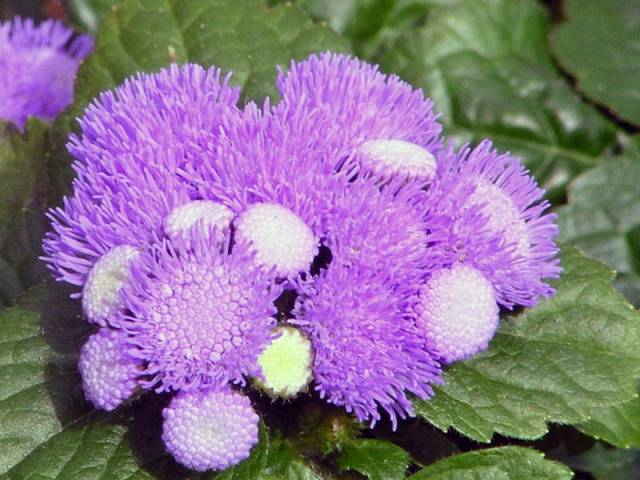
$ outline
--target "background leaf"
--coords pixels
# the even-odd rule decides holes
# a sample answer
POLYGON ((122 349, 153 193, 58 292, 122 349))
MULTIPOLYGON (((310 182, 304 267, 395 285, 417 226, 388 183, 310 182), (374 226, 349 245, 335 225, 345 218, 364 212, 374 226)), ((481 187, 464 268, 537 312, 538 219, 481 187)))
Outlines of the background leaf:
POLYGON ((409 456, 407 452, 398 446, 386 441, 373 439, 362 439, 345 444, 338 460, 338 466, 345 470, 353 470, 361 473, 371 480, 379 480, 404 478, 409 461, 409 456))
POLYGON ((640 125, 640 96, 637 89, 640 83, 640 4, 637 0, 567 0, 563 9, 568 20, 556 29, 552 45, 559 62, 577 79, 579 89, 589 97, 602 104, 627 121, 640 125))
POLYGON ((416 402, 417 413, 444 431, 452 427, 476 441, 489 442, 494 433, 525 439, 536 439, 547 431, 546 422, 573 423, 586 421, 594 408, 617 404, 633 398, 636 393, 635 379, 640 369, 640 315, 609 285, 614 273, 603 265, 582 255, 574 247, 565 247, 562 252, 563 276, 555 283, 557 295, 515 316, 504 318, 497 334, 488 350, 467 361, 453 364, 445 374, 445 384, 437 388, 434 399, 416 402))
POLYGON ((640 305, 640 213, 640 154, 631 152, 621 158, 607 158, 600 165, 577 178, 569 188, 569 203, 558 210, 558 223, 562 241, 573 243, 590 255, 608 264, 616 270, 618 274, 614 284, 634 305, 640 305))
POLYGON ((100 23, 103 18, 111 8, 117 4, 120 0, 67 0, 68 9, 74 21, 84 29, 94 33, 97 30, 100 23))
POLYGON ((421 88, 434 99, 448 133, 460 142, 490 137, 500 148, 521 156, 538 180, 550 190, 550 198, 556 201, 562 200, 565 184, 578 173, 595 164, 600 155, 614 144, 614 127, 591 107, 583 103, 555 70, 546 46, 549 24, 548 16, 543 7, 533 0, 448 0, 430 8, 425 25, 405 32, 380 58, 383 69, 399 75, 417 87, 421 88))
POLYGON ((100 92, 118 85, 126 78, 139 71, 156 71, 174 61, 179 63, 194 62, 206 66, 214 65, 233 73, 232 82, 242 86, 245 98, 260 100, 266 96, 277 97, 275 82, 277 64, 287 67, 291 59, 301 59, 312 53, 327 50, 348 51, 348 44, 327 27, 316 25, 302 9, 292 4, 277 5, 271 9, 258 0, 124 0, 109 12, 96 36, 96 52, 84 62, 79 71, 76 87, 76 101, 63 121, 68 131, 71 119, 81 114, 88 102, 100 92))
POLYGON ((544 455, 534 450, 520 447, 503 447, 500 448, 481 450, 453 456, 440 461, 424 469, 409 478, 413 480, 518 480, 526 479, 549 480, 561 480, 570 479, 574 476, 568 468, 555 462, 544 459, 544 455))
POLYGON ((595 409, 592 413, 591 419, 587 422, 581 425, 580 428, 583 432, 595 438, 604 440, 613 445, 623 448, 629 448, 631 447, 640 448, 640 398, 636 397, 631 401, 618 405, 595 409))
POLYGON ((19 294, 29 287, 36 284, 46 274, 46 270, 38 259, 41 252, 41 239, 48 226, 42 210, 47 203, 49 192, 49 176, 48 127, 43 123, 32 119, 26 126, 26 131, 23 136, 9 123, 0 122, 0 307, 12 305, 19 294))
POLYGON ((584 453, 581 457, 581 462, 584 468, 589 471, 595 480, 627 480, 640 478, 640 452, 637 450, 624 450, 612 448, 607 448, 597 442, 592 449, 584 453))

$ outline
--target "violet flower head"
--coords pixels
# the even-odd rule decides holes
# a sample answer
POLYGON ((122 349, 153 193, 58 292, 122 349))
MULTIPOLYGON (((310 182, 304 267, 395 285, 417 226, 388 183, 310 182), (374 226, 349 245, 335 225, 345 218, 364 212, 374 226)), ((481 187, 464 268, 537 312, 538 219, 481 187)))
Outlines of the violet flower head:
POLYGON ((159 391, 176 390, 195 390, 232 383, 245 384, 245 375, 254 375, 258 372, 257 359, 266 345, 270 342, 276 309, 273 303, 282 290, 274 284, 271 276, 255 266, 252 256, 236 246, 231 254, 228 235, 221 246, 216 232, 195 228, 188 241, 181 237, 172 242, 166 241, 143 256, 132 267, 132 279, 121 293, 128 313, 121 315, 117 325, 129 334, 130 353, 146 363, 144 374, 149 377, 142 385, 159 391))
POLYGON ((37 25, 30 19, 22 19, 17 17, 10 21, 0 22, 0 97, 0 118, 11 121, 22 130, 28 117, 37 117, 47 120, 52 120, 73 101, 73 90, 76 72, 80 63, 93 49, 93 39, 87 35, 74 35, 73 31, 57 20, 47 20, 37 25))
POLYGON ((88 108, 79 120, 82 133, 72 136, 68 147, 75 159, 73 166, 76 173, 73 196, 66 198, 63 207, 49 211, 53 229, 44 242, 45 259, 57 278, 82 287, 95 261, 119 245, 145 246, 166 234, 171 237, 175 228, 212 212, 190 208, 189 213, 173 211, 199 198, 191 184, 177 176, 176 171, 185 163, 194 162, 196 158, 207 157, 215 145, 223 110, 234 110, 240 89, 228 86, 228 76, 224 78, 218 68, 205 69, 196 65, 172 66, 156 73, 135 75, 114 90, 101 94, 88 108))
POLYGON ((239 116, 230 111, 224 118, 215 154, 205 158, 196 159, 184 168, 183 177, 198 187, 199 194, 204 198, 224 203, 237 213, 242 212, 255 203, 273 203, 281 205, 294 213, 318 235, 322 230, 322 220, 331 203, 333 192, 338 191, 347 181, 343 178, 333 175, 333 170, 322 160, 333 155, 341 139, 326 136, 319 130, 317 121, 313 117, 290 113, 286 106, 271 107, 268 101, 260 108, 252 103, 247 105, 239 116))
POLYGON ((398 175, 428 181, 435 172, 435 154, 441 147, 441 127, 433 110, 433 102, 423 96, 423 91, 414 89, 394 75, 387 76, 378 71, 378 67, 347 55, 327 52, 319 55, 313 55, 301 62, 292 62, 287 73, 281 70, 277 82, 284 104, 289 106, 300 105, 304 116, 316 116, 319 131, 326 137, 336 137, 341 139, 341 148, 334 157, 329 159, 333 167, 342 168, 346 161, 359 167, 362 172, 385 178, 398 175))
POLYGON ((192 392, 180 392, 172 400, 169 406, 163 410, 164 420, 162 438, 168 451, 182 464, 197 471, 222 470, 240 462, 248 457, 252 448, 258 441, 258 428, 259 418, 253 409, 248 397, 228 389, 218 390, 207 390, 192 392))
POLYGON ((82 348, 78 366, 82 377, 83 389, 86 397, 98 408, 110 411, 132 396, 138 386, 138 378, 141 372, 142 366, 140 361, 129 354, 127 350, 126 335, 121 331, 109 329, 102 329, 97 333, 91 336, 82 348))
POLYGON ((515 305, 534 306, 540 298, 552 296, 555 290, 544 280, 558 277, 561 271, 557 256, 558 248, 554 240, 558 230, 554 222, 555 214, 546 212, 550 205, 543 197, 544 192, 516 157, 498 153, 486 139, 474 149, 463 147, 458 154, 451 148, 438 155, 438 172, 429 191, 429 200, 426 204, 426 217, 435 239, 429 251, 445 267, 458 263, 468 263, 480 271, 494 286, 498 303, 508 309, 515 305))
POLYGON ((423 205, 427 194, 415 184, 408 185, 398 181, 390 181, 382 191, 375 184, 364 179, 357 179, 335 195, 335 200, 328 218, 328 232, 325 244, 333 253, 333 262, 341 262, 347 267, 354 263, 367 266, 372 271, 380 271, 389 277, 389 285, 402 290, 413 288, 414 294, 418 287, 428 276, 432 267, 429 256, 427 224, 422 217, 423 205))
POLYGON ((360 421, 370 421, 372 427, 381 417, 380 408, 388 413, 395 429, 398 419, 413 415, 413 406, 407 394, 412 394, 424 399, 433 395, 432 384, 441 382, 439 364, 417 328, 414 320, 399 309, 401 294, 394 292, 384 273, 356 264, 345 267, 333 260, 328 269, 314 281, 297 301, 293 323, 305 331, 311 340, 315 351, 313 370, 315 388, 326 401, 345 408, 349 412, 353 412, 360 421))

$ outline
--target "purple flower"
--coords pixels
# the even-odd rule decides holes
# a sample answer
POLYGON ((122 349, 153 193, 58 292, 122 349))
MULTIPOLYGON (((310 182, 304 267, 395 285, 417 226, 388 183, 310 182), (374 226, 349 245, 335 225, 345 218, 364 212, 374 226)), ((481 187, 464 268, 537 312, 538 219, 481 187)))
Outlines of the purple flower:
POLYGON ((271 276, 255 266, 253 258, 236 245, 231 254, 228 235, 221 246, 216 232, 195 229, 188 242, 180 237, 173 242, 166 241, 141 257, 132 267, 131 282, 122 290, 122 297, 128 313, 120 316, 116 325, 128 333, 131 354, 147 363, 143 373, 149 377, 143 384, 146 388, 154 388, 158 391, 175 390, 193 390, 224 385, 230 382, 244 384, 244 376, 258 373, 257 358, 271 339, 276 309, 273 303, 281 292, 281 288, 274 285, 271 276))
POLYGON ((193 392, 180 392, 173 398, 169 406, 163 410, 164 423, 162 437, 167 449, 177 461, 190 468, 198 471, 215 470, 223 470, 242 461, 248 457, 252 448, 258 441, 258 425, 259 419, 247 397, 227 389, 218 391, 208 390, 193 392))
POLYGON ((499 309, 496 302, 494 288, 481 272, 467 264, 456 264, 451 267, 436 271, 423 287, 419 302, 415 308, 418 315, 418 325, 441 360, 448 363, 465 359, 487 348, 497 329, 499 321, 499 309))
POLYGON ((411 393, 423 399, 433 395, 431 384, 441 382, 439 365, 412 318, 400 308, 409 292, 399 292, 397 286, 391 285, 385 272, 354 262, 347 266, 334 258, 328 269, 319 276, 312 285, 302 285, 303 294, 297 301, 293 323, 300 326, 308 335, 312 342, 316 353, 313 366, 315 388, 322 398, 355 414, 358 419, 370 422, 372 426, 381 418, 380 407, 388 413, 395 429, 397 419, 413 414, 413 406, 407 395, 411 393))
MULTIPOLYGON (((113 91, 103 93, 90 105, 80 120, 81 134, 72 136, 68 148, 76 160, 73 165, 77 175, 73 185, 74 195, 64 200, 64 205, 49 212, 53 229, 44 242, 45 259, 57 278, 81 287, 96 261, 115 247, 123 244, 144 248, 166 234, 172 236, 170 216, 174 210, 200 198, 192 185, 176 175, 177 170, 201 157, 207 157, 217 144, 217 134, 224 111, 237 109, 234 105, 239 95, 239 88, 228 87, 228 77, 223 78, 219 69, 211 68, 207 70, 197 65, 173 66, 153 74, 138 74, 113 91)), ((188 216, 194 220, 193 210, 188 216)))
POLYGON ((35 26, 31 19, 23 19, 16 17, 12 21, 0 22, 0 110, 0 118, 12 121, 21 131, 28 117, 34 116, 47 120, 52 120, 72 102, 74 82, 78 65, 93 49, 93 39, 87 35, 74 36, 73 32, 58 21, 49 20, 35 26))
POLYGON ((320 138, 340 138, 340 148, 333 157, 328 159, 333 167, 341 168, 345 161, 359 166, 363 172, 386 178, 397 175, 429 180, 435 171, 434 155, 441 147, 440 133, 442 128, 433 111, 433 102, 425 98, 422 91, 414 89, 394 75, 388 76, 379 72, 377 67, 347 55, 328 52, 320 55, 313 55, 301 62, 292 62, 288 72, 280 71, 277 83, 283 98, 283 105, 287 105, 291 114, 314 116, 320 138))
POLYGON ((215 154, 198 158, 186 165, 182 173, 185 180, 196 184, 200 197, 223 203, 239 214, 245 211, 252 205, 259 203, 277 204, 293 213, 320 238, 325 232, 324 218, 331 207, 333 196, 344 187, 347 179, 336 175, 323 159, 332 155, 337 148, 338 139, 323 137, 314 118, 300 114, 293 115, 284 107, 272 108, 267 101, 262 110, 255 104, 248 104, 239 116, 232 113, 225 115, 215 154))
POLYGON ((379 271, 389 277, 390 285, 394 288, 409 289, 416 294, 420 284, 430 275, 432 264, 429 258, 429 242, 428 225, 422 217, 426 193, 415 185, 391 180, 382 191, 374 183, 361 179, 357 179, 335 195, 335 199, 327 221, 328 231, 326 242, 334 257, 333 262, 341 262, 348 267, 353 263, 364 265, 372 271, 379 271))
POLYGON ((79 368, 82 378, 83 389, 86 397, 98 408, 110 411, 114 409, 130 397, 138 387, 138 380, 142 367, 141 362, 130 355, 127 351, 126 337, 123 332, 105 328, 90 337, 82 348, 79 363, 79 368))
POLYGON ((517 158, 495 151, 490 141, 486 140, 473 149, 465 147, 456 153, 450 148, 441 152, 438 158, 438 172, 429 191, 429 199, 426 204, 426 217, 432 232, 431 256, 444 267, 465 262, 477 269, 495 286, 497 302, 510 309, 515 305, 534 306, 539 298, 553 295, 554 289, 544 280, 558 277, 561 271, 557 257, 558 249, 554 241, 558 231, 554 222, 555 214, 548 213, 549 203, 543 199, 544 192, 517 158))

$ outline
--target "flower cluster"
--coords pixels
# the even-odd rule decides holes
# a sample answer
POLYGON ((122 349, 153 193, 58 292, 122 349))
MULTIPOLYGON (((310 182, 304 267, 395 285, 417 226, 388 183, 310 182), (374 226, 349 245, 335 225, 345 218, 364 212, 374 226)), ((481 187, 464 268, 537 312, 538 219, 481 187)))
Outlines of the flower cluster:
POLYGON ((140 74, 94 100, 80 120, 81 131, 69 140, 76 176, 73 195, 49 213, 53 226, 44 243, 45 259, 57 278, 77 286, 87 320, 100 328, 81 351, 80 367, 86 396, 99 408, 110 410, 146 389, 174 394, 164 413, 163 439, 168 450, 181 463, 196 470, 223 469, 246 458, 258 438, 258 417, 247 394, 254 388, 281 399, 314 393, 373 425, 385 414, 395 426, 398 420, 414 414, 410 395, 427 399, 441 380, 442 366, 472 356, 487 347, 499 324, 499 309, 533 305, 554 292, 545 280, 559 276, 554 219, 539 187, 517 158, 497 152, 488 141, 458 149, 446 145, 431 101, 404 82, 350 56, 325 53, 291 65, 277 76, 281 102, 236 106, 240 94, 216 68, 176 65, 154 74, 140 74), (282 312, 283 295, 295 296, 295 305, 282 312))
POLYGON ((0 89, 0 119, 12 121, 19 129, 23 129, 27 118, 33 116, 48 120, 52 120, 72 102, 74 81, 79 63, 93 50, 93 39, 87 35, 76 35, 59 21, 48 20, 36 26, 31 19, 16 18, 12 21, 0 22, 0 89))

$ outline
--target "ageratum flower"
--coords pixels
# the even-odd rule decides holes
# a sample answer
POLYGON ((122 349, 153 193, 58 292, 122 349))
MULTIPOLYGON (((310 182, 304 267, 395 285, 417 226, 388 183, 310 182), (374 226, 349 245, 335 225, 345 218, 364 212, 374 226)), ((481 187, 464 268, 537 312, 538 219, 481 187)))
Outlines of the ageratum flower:
POLYGON ((314 117, 320 138, 340 138, 340 147, 334 156, 328 159, 334 168, 342 168, 345 162, 359 167, 362 173, 384 178, 398 175, 428 181, 435 172, 435 154, 441 147, 441 127, 433 110, 433 102, 425 98, 422 91, 414 89, 394 75, 388 76, 379 72, 376 66, 344 54, 325 53, 320 55, 313 55, 301 62, 292 62, 287 73, 281 70, 277 82, 279 90, 290 113, 314 117))
POLYGON ((164 420, 162 438, 169 452, 182 464, 197 471, 222 470, 238 463, 248 457, 252 448, 258 441, 258 416, 253 409, 249 399, 245 396, 227 389, 211 390, 180 392, 172 400, 169 406, 163 410, 164 420))
POLYGON ((185 165, 183 177, 197 186, 200 197, 227 205, 239 216, 234 224, 237 229, 237 240, 242 243, 251 243, 256 252, 256 259, 268 268, 275 266, 279 276, 288 277, 308 270, 318 250, 318 243, 326 233, 326 217, 332 206, 334 196, 343 190, 348 183, 345 177, 336 175, 324 158, 332 156, 336 149, 336 139, 318 137, 322 134, 314 118, 299 114, 289 114, 285 107, 273 109, 267 101, 261 111, 254 103, 246 106, 239 119, 230 113, 222 127, 215 155, 185 165))
POLYGON ((97 333, 91 336, 82 348, 78 365, 82 378, 83 389, 86 397, 98 408, 109 411, 114 409, 131 396, 138 387, 138 378, 141 372, 141 362, 129 354, 125 334, 121 331, 106 329, 102 329, 97 333))
POLYGON ((359 420, 370 422, 372 427, 381 417, 380 408, 388 413, 395 429, 398 420, 413 414, 413 406, 408 396, 409 392, 423 399, 432 396, 432 384, 440 381, 439 365, 413 319, 400 309, 405 293, 397 292, 397 286, 391 285, 385 272, 353 262, 348 268, 334 256, 334 260, 312 285, 302 286, 304 293, 298 298, 292 323, 299 326, 311 338, 315 353, 313 368, 315 387, 321 398, 354 413, 359 420))
POLYGON ((465 262, 480 271, 494 286, 498 303, 510 309, 515 305, 534 306, 540 298, 552 296, 555 290, 544 280, 558 277, 561 271, 557 257, 558 249, 554 241, 558 231, 554 222, 555 214, 548 213, 549 203, 543 199, 544 192, 516 157, 498 153, 487 139, 474 148, 464 147, 457 154, 451 147, 438 155, 438 172, 430 189, 426 210, 427 221, 432 223, 434 241, 430 250, 435 253, 443 267, 465 262))
POLYGON ((28 117, 34 116, 47 120, 52 120, 72 102, 74 81, 79 63, 93 50, 93 39, 87 35, 76 35, 57 20, 47 20, 36 26, 31 19, 23 19, 16 17, 12 21, 0 22, 0 111, 0 118, 11 121, 22 130, 28 117))
POLYGON ((430 258, 428 245, 429 241, 428 226, 422 217, 426 193, 415 185, 391 180, 382 191, 374 184, 363 179, 358 179, 336 194, 328 220, 328 231, 326 244, 334 255, 332 262, 341 262, 348 267, 353 263, 364 265, 370 270, 383 272, 389 279, 390 285, 403 291, 412 287, 416 293, 420 284, 428 277, 433 263, 430 258))
POLYGON ((277 311, 273 303, 281 292, 281 288, 273 284, 273 277, 256 266, 251 255, 236 245, 231 254, 229 235, 220 246, 217 233, 195 228, 188 241, 180 237, 173 241, 166 241, 142 256, 131 268, 131 280, 121 293, 127 311, 119 317, 115 325, 128 333, 131 354, 146 363, 143 372, 149 378, 141 383, 147 388, 154 388, 158 391, 177 390, 194 390, 225 385, 230 382, 244 384, 244 377, 258 373, 257 358, 270 341, 277 311))
POLYGON ((88 108, 80 120, 81 134, 72 136, 68 147, 75 159, 73 167, 76 172, 73 196, 66 198, 63 207, 49 211, 53 229, 44 242, 45 259, 57 278, 78 286, 83 286, 91 270, 98 260, 120 244, 143 248, 165 235, 172 237, 199 219, 220 227, 230 216, 219 209, 184 206, 200 199, 191 185, 174 174, 184 163, 209 154, 216 144, 217 133, 223 109, 234 109, 240 90, 228 86, 228 77, 223 78, 218 68, 205 69, 197 65, 173 66, 154 74, 138 74, 113 91, 101 94, 88 108))

